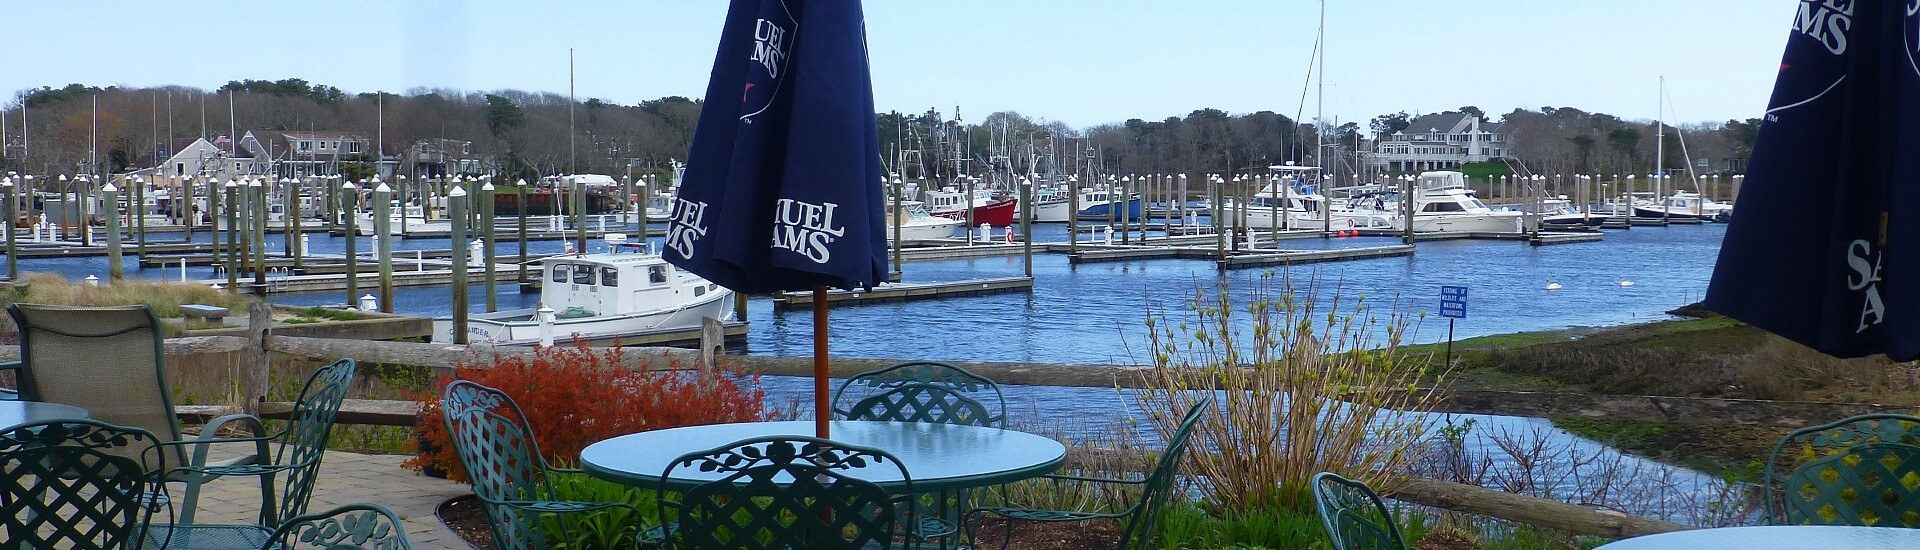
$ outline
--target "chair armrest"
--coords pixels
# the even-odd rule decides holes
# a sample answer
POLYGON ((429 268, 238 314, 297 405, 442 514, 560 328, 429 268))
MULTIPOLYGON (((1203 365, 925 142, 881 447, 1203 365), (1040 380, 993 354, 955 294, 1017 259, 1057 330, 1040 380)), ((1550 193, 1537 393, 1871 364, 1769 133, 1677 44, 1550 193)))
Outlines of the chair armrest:
POLYGON ((161 444, 189 444, 194 445, 193 455, 189 467, 207 465, 207 456, 212 444, 254 442, 255 446, 254 462, 265 461, 270 455, 267 442, 276 438, 278 434, 268 434, 262 420, 255 416, 242 413, 237 413, 219 417, 209 422, 192 441, 165 442, 161 444), (251 437, 222 437, 217 434, 229 423, 238 423, 249 429, 255 435, 251 437))
POLYGON ((0 362, 0 370, 22 370, 25 365, 23 361, 19 360, 0 362))

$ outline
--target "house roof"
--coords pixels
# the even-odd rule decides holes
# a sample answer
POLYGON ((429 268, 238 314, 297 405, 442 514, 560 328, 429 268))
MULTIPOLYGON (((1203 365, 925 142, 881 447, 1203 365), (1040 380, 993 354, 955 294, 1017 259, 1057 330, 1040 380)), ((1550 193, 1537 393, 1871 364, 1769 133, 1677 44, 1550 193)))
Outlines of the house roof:
MULTIPOLYGON (((1446 134, 1463 133, 1472 127, 1473 117, 1465 113, 1456 111, 1445 112, 1425 115, 1413 119, 1403 132, 1409 135, 1433 132, 1446 134)), ((1501 124, 1489 121, 1484 121, 1479 124, 1480 131, 1490 133, 1500 133, 1501 124)))
POLYGON ((298 131, 281 131, 279 134, 288 140, 330 140, 341 139, 359 141, 368 141, 368 138, 361 135, 341 132, 325 131, 302 132, 298 131))

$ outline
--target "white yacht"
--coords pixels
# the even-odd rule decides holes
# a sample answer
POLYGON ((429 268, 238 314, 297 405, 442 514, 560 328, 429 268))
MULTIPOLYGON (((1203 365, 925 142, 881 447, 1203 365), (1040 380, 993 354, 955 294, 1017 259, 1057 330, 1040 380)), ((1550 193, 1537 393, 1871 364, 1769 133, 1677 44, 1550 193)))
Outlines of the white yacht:
MULTIPOLYGON (((393 200, 389 209, 389 234, 397 236, 410 232, 420 232, 451 231, 452 227, 450 220, 427 220, 423 206, 416 204, 403 205, 399 200, 393 200)), ((370 209, 356 214, 355 228, 360 236, 373 236, 376 231, 374 214, 370 209)))
MULTIPOLYGON (((901 209, 905 215, 900 227, 900 235, 903 240, 922 240, 951 238, 956 229, 964 225, 965 221, 930 215, 922 203, 915 201, 901 201, 901 209)), ((889 239, 893 237, 894 214, 890 208, 886 213, 886 234, 889 239)))
POLYGON ((1690 219, 1694 218, 1712 220, 1724 219, 1731 215, 1732 205, 1707 199, 1695 192, 1676 192, 1662 200, 1655 200, 1651 198, 1641 198, 1633 201, 1633 215, 1637 217, 1652 218, 1671 218, 1690 219))
POLYGON ((1490 208, 1481 201, 1467 188, 1464 174, 1453 171, 1422 172, 1414 184, 1414 218, 1411 225, 1415 232, 1524 232, 1525 212, 1497 211, 1490 208))
POLYGON ((1540 223, 1546 227, 1569 228, 1592 228, 1601 226, 1609 216, 1603 213, 1588 213, 1573 205, 1569 199, 1563 195, 1557 198, 1541 200, 1541 214, 1540 223))
MULTIPOLYGON (((612 252, 554 257, 542 261, 542 302, 552 315, 550 336, 557 342, 565 342, 577 337, 589 341, 606 341, 656 331, 698 328, 706 317, 727 321, 733 311, 733 292, 668 263, 657 254, 645 252, 612 252)), ((542 341, 540 312, 537 308, 474 314, 468 318, 468 342, 488 342, 507 345, 532 344, 542 341)), ((453 333, 451 317, 435 318, 434 342, 451 342, 453 333)))

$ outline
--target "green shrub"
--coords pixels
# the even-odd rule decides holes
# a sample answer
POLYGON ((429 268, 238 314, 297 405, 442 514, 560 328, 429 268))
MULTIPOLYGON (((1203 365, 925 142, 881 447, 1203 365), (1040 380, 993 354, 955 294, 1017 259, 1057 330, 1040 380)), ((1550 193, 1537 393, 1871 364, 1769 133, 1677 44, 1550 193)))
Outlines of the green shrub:
POLYGON ((546 540, 555 542, 556 549, 597 549, 634 548, 639 528, 655 523, 659 515, 654 491, 619 484, 576 473, 555 474, 550 480, 556 500, 592 502, 617 502, 631 504, 633 508, 612 507, 597 511, 542 517, 536 526, 544 532, 546 540))

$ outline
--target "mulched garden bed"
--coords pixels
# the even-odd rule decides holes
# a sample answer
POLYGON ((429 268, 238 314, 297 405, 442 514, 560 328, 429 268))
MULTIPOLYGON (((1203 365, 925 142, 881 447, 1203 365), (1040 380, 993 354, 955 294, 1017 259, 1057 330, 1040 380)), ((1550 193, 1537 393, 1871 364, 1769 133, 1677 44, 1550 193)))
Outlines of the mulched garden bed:
MULTIPOLYGON (((1119 525, 1110 521, 1056 524, 1028 524, 1015 526, 1011 548, 1022 550, 1072 550, 1112 548, 1119 535, 1119 525)), ((483 550, 495 550, 483 509, 475 496, 463 496, 444 503, 438 508, 438 515, 445 525, 476 548, 483 550)), ((982 548, 999 548, 1005 524, 988 520, 980 529, 982 548)))

